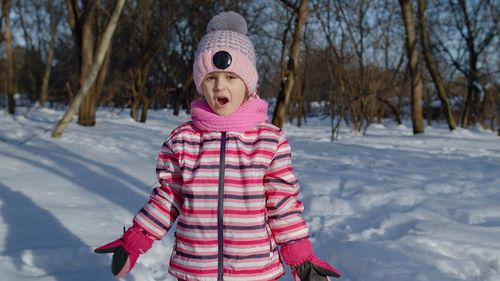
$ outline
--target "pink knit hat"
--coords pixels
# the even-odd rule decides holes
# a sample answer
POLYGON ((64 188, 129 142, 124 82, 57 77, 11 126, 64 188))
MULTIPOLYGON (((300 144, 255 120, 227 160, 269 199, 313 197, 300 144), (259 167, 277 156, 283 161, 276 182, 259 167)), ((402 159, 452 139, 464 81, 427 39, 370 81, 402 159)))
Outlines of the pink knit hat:
POLYGON ((247 26, 246 22, 242 16, 235 12, 222 12, 211 19, 207 27, 207 33, 202 38, 198 46, 193 67, 194 79, 198 93, 203 94, 201 83, 208 73, 216 71, 224 71, 231 72, 239 76, 243 80, 246 85, 249 95, 255 96, 257 88, 258 76, 256 68, 255 55, 253 44, 246 35, 247 31, 247 26))

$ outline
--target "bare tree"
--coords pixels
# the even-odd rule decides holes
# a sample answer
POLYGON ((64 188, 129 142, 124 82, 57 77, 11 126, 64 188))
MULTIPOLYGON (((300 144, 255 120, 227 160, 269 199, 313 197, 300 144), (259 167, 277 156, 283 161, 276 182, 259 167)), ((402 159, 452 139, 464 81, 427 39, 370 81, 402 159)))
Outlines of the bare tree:
MULTIPOLYGON (((473 115, 472 116, 474 122, 484 123, 484 116, 482 116, 480 108, 481 100, 481 89, 479 80, 478 63, 478 58, 485 49, 500 32, 494 24, 487 27, 480 26, 477 12, 483 7, 487 5, 487 1, 481 1, 474 7, 472 11, 469 11, 465 0, 458 0, 458 9, 463 18, 463 21, 459 21, 457 17, 457 26, 459 29, 462 36, 466 42, 468 54, 468 59, 467 94, 462 117, 462 127, 466 127, 468 123, 469 114, 473 115), (479 38, 482 34, 485 37, 479 38), (462 31, 465 26, 465 32, 462 31)), ((456 7, 456 5, 452 3, 452 7, 456 7)))
MULTIPOLYGON (((83 7, 80 7, 77 0, 66 0, 66 4, 68 11, 68 19, 72 32, 78 57, 79 65, 79 86, 82 87, 83 82, 89 74, 94 64, 94 59, 97 55, 97 49, 96 45, 102 40, 101 36, 100 1, 96 0, 91 0, 83 1, 83 7)), ((90 92, 85 97, 82 101, 78 113, 78 124, 85 126, 95 126, 95 115, 97 102, 97 98, 107 73, 107 68, 109 56, 104 54, 105 61, 102 66, 94 85, 90 88, 90 92)))
POLYGON ((57 29, 59 21, 61 16, 61 12, 58 6, 54 6, 52 0, 48 0, 47 5, 47 11, 49 15, 50 19, 50 41, 47 49, 47 53, 46 64, 43 76, 42 83, 41 91, 39 99, 39 106, 44 107, 45 103, 49 97, 49 82, 51 74, 52 69, 52 65, 54 57, 54 51, 56 43, 57 35, 57 29))
POLYGON ((426 65, 431 75, 437 92, 441 103, 442 108, 450 130, 454 130, 456 128, 456 124, 454 116, 452 111, 448 103, 448 96, 447 98, 445 87, 441 77, 432 57, 432 55, 429 42, 429 38, 426 25, 425 13, 426 5, 426 0, 418 0, 418 10, 419 28, 422 46, 422 49, 426 65))
POLYGON ((88 74, 85 78, 79 90, 70 106, 61 119, 57 124, 52 133, 52 137, 57 138, 61 137, 64 130, 68 123, 71 122, 72 117, 80 106, 85 96, 89 94, 89 90, 94 84, 98 76, 100 69, 101 69, 110 44, 114 32, 118 23, 119 18, 125 2, 125 0, 116 0, 114 8, 107 26, 103 33, 96 51, 96 55, 92 61, 91 68, 88 74))
MULTIPOLYGON (((344 31, 341 24, 339 24, 338 28, 332 28, 331 23, 336 22, 333 18, 331 1, 328 1, 326 6, 319 1, 314 3, 314 13, 319 22, 325 38, 326 38, 328 45, 327 51, 325 53, 324 61, 326 62, 329 79, 328 95, 331 130, 331 141, 335 140, 338 136, 339 132, 340 124, 348 108, 346 78, 346 63, 347 59, 344 55, 345 38, 344 31), (333 37, 340 34, 340 48, 334 42, 336 38, 333 37)), ((337 22, 340 17, 336 16, 337 22)))
POLYGON ((306 23, 306 27, 304 33, 304 37, 305 53, 304 58, 302 80, 300 83, 300 88, 296 87, 298 92, 296 96, 298 98, 297 113, 297 126, 300 127, 302 126, 302 118, 304 118, 305 123, 307 123, 306 108, 306 94, 305 92, 307 80, 306 77, 306 73, 308 72, 309 60, 309 54, 310 50, 307 35, 308 27, 306 23))
POLYGON ((131 115, 132 118, 141 122, 146 122, 150 101, 147 91, 147 82, 150 75, 151 67, 157 54, 163 46, 164 40, 163 40, 175 17, 173 14, 176 10, 169 4, 170 6, 165 7, 165 3, 161 1, 140 1, 137 6, 133 17, 130 21, 132 33, 137 35, 131 47, 136 50, 130 52, 135 54, 136 59, 133 66, 129 71, 130 84, 130 88, 132 94, 131 115), (141 117, 138 119, 138 108, 142 103, 141 117))
POLYGON ((346 2, 342 3, 338 1, 335 2, 338 15, 345 24, 345 30, 351 47, 353 51, 353 62, 352 66, 349 70, 351 78, 346 81, 352 89, 349 94, 349 119, 354 130, 360 132, 364 133, 373 120, 375 114, 376 96, 377 87, 380 85, 376 80, 376 73, 375 69, 367 64, 366 52, 369 47, 369 37, 378 27, 379 23, 369 24, 368 18, 369 14, 372 9, 373 1, 363 1, 355 2, 346 2))
POLYGON ((498 26, 498 5, 494 5, 492 1, 486 0, 471 1, 459 0, 448 0, 448 13, 451 20, 444 23, 445 28, 443 32, 438 36, 433 37, 439 44, 443 53, 455 68, 452 72, 459 71, 466 79, 466 86, 465 101, 462 109, 461 126, 466 127, 471 123, 478 123, 484 126, 484 95, 484 77, 491 62, 485 64, 480 62, 480 58, 485 56, 490 51, 494 53, 498 51, 496 47, 490 45, 494 42, 498 42, 498 37, 500 33, 500 29, 498 26), (443 34, 449 35, 445 40, 443 34))
POLYGON ((377 91, 376 98, 380 104, 378 108, 377 117, 380 121, 383 115, 387 114, 385 108, 394 115, 394 119, 398 124, 402 124, 401 113, 401 108, 404 95, 406 91, 400 90, 405 82, 405 76, 402 75, 401 70, 404 64, 405 52, 400 50, 404 44, 396 34, 399 33, 401 25, 397 22, 399 18, 397 10, 399 7, 395 6, 389 1, 382 1, 377 14, 380 22, 379 28, 381 33, 380 40, 377 44, 381 49, 383 61, 380 65, 384 67, 382 77, 385 88, 377 91))
POLYGON ((281 0, 285 5, 294 10, 296 18, 294 32, 289 54, 288 65, 286 69, 280 85, 280 89, 275 109, 273 115, 272 123, 278 127, 282 127, 285 116, 285 113, 289 105, 290 97, 292 93, 295 82, 298 77, 298 71, 299 55, 302 32, 307 16, 307 0, 301 0, 298 7, 290 3, 289 1, 281 0))
POLYGON ((411 108, 412 113, 413 133, 418 134, 424 132, 422 107, 423 85, 419 70, 417 46, 417 37, 413 17, 413 10, 411 0, 399 0, 405 25, 406 35, 406 44, 408 59, 408 67, 411 78, 412 104, 411 108))
POLYGON ((171 8, 164 9, 164 1, 157 1, 163 13, 158 14, 158 8, 154 11, 159 17, 155 24, 157 26, 164 24, 165 34, 159 37, 161 48, 156 52, 151 65, 151 74, 145 89, 149 89, 150 95, 158 95, 152 97, 153 102, 157 102, 161 100, 163 104, 173 106, 175 115, 179 114, 181 107, 185 107, 188 112, 190 103, 197 95, 192 75, 192 66, 194 59, 194 55, 199 41, 205 32, 208 21, 216 14, 224 10, 234 10, 242 13, 247 20, 249 27, 249 34, 252 27, 251 22, 249 17, 245 17, 245 5, 248 5, 246 1, 223 1, 217 0, 203 1, 199 0, 193 1, 184 1, 178 0, 168 2, 171 8))
POLYGON ((7 56, 7 67, 6 88, 6 92, 8 99, 8 110, 9 114, 15 114, 15 106, 14 93, 15 87, 14 66, 12 46, 11 29, 10 12, 12 1, 10 0, 3 0, 2 5, 2 14, 5 21, 4 36, 5 43, 7 56))
MULTIPOLYGON (((335 1, 314 1, 313 9, 324 37, 326 39, 328 51, 322 63, 328 64, 326 71, 330 76, 330 89, 325 89, 329 94, 329 101, 333 140, 338 130, 341 120, 345 120, 353 130, 364 133, 368 127, 375 119, 375 115, 382 116, 384 104, 394 109, 389 100, 389 94, 396 83, 397 79, 387 79, 387 73, 392 66, 389 65, 389 53, 398 55, 398 48, 393 52, 389 52, 389 37, 391 33, 391 23, 392 14, 384 7, 379 7, 379 2, 374 3, 370 1, 351 2, 335 1), (381 56, 382 50, 386 54, 385 59, 387 71, 382 68, 383 62, 377 60, 381 56), (380 14, 381 10, 386 14, 380 14), (387 31, 381 27, 386 27, 387 31)), ((394 67, 394 77, 398 74, 401 63, 394 67)), ((399 119, 399 112, 395 110, 395 116, 399 119)))

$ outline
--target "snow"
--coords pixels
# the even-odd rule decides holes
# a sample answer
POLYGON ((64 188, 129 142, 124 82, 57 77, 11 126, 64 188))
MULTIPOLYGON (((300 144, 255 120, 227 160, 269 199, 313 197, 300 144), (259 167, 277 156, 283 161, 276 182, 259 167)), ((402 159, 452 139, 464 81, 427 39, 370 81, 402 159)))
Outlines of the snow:
MULTIPOLYGON (((329 121, 310 117, 309 123, 301 128, 287 124, 284 129, 293 150, 294 168, 302 187, 300 197, 306 208, 304 217, 309 224, 316 253, 343 272, 342 281, 446 281, 467 280, 500 281, 500 138, 493 132, 477 128, 448 131, 444 124, 427 127, 425 134, 414 136, 410 125, 376 124, 369 127, 364 137, 343 128, 338 141, 330 142, 329 121)), ((97 125, 90 129, 70 123, 61 139, 51 139, 51 128, 64 112, 37 108, 20 108, 14 117, 0 110, 0 269, 2 280, 17 281, 33 280, 54 281, 115 280, 110 271, 110 255, 93 254, 94 248, 120 237, 124 225, 129 227, 133 215, 145 202, 156 181, 154 169, 156 155, 163 141, 173 128, 190 118, 186 114, 175 118, 170 111, 152 111, 146 124, 138 123, 130 119, 127 111, 104 109, 98 110, 97 125)), ((136 267, 123 279, 147 281, 174 280, 166 273, 173 240, 172 231, 145 255, 141 256, 136 267)), ((281 280, 292 280, 289 274, 281 280)))

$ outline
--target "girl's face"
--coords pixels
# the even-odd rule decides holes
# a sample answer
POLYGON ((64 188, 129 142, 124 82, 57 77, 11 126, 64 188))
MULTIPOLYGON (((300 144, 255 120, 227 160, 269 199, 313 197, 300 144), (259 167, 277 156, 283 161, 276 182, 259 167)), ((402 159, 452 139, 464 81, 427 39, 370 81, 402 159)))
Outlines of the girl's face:
POLYGON ((212 72, 207 74, 201 84, 203 89, 205 99, 213 111, 217 114, 223 116, 229 115, 235 112, 243 102, 245 102, 247 98, 245 82, 236 75, 230 72, 212 72))

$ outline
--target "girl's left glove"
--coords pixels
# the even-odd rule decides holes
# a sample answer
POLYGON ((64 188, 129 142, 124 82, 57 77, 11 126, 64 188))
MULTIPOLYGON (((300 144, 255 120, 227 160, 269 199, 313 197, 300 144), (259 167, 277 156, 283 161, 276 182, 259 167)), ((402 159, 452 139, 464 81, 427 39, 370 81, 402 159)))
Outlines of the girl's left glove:
POLYGON ((112 242, 97 248, 93 251, 97 253, 113 253, 112 263, 111 265, 112 273, 119 278, 123 277, 127 273, 132 269, 136 262, 139 255, 144 253, 150 249, 154 241, 149 237, 137 226, 132 226, 126 231, 124 233, 122 237, 112 242))
POLYGON ((304 239, 288 244, 281 245, 280 253, 286 263, 291 267, 293 276, 296 281, 324 281, 329 280, 329 276, 334 277, 340 277, 341 273, 327 263, 315 256, 310 241, 307 239, 304 239))

